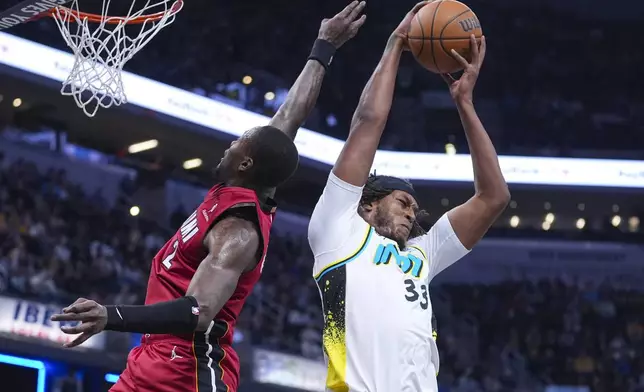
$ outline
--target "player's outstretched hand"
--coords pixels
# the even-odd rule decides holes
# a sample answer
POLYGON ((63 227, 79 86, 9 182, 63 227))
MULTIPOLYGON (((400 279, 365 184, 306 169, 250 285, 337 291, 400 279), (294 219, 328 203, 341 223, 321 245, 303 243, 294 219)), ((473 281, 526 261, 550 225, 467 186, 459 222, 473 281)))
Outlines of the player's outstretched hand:
POLYGON ((69 348, 77 346, 87 341, 90 337, 103 331, 107 323, 107 311, 105 307, 94 301, 83 298, 79 298, 71 305, 63 309, 61 314, 56 314, 51 317, 51 321, 60 321, 64 322, 79 321, 80 323, 75 326, 62 326, 61 329, 64 333, 74 335, 81 334, 72 341, 63 345, 69 348))
POLYGON ((367 15, 361 14, 366 5, 366 1, 354 1, 333 17, 322 21, 318 36, 319 39, 323 39, 334 45, 336 49, 340 48, 342 45, 355 36, 360 28, 364 23, 367 15))
POLYGON ((467 101, 471 102, 473 99, 473 91, 481 68, 485 57, 486 49, 486 41, 483 35, 479 46, 474 35, 470 36, 470 44, 472 59, 470 63, 458 53, 452 49, 451 53, 464 68, 464 72, 457 81, 451 74, 443 74, 441 75, 449 86, 451 95, 455 101, 467 101))
POLYGON ((408 12, 395 30, 391 35, 403 40, 404 44, 403 50, 409 50, 408 43, 408 33, 410 29, 412 20, 421 8, 428 4, 434 0, 427 1, 422 1, 418 3, 408 12))

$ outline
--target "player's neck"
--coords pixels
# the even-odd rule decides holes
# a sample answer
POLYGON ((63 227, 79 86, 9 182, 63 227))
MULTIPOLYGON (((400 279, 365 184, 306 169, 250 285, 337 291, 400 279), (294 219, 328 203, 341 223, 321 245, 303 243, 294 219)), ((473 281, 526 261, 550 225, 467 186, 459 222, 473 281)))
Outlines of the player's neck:
POLYGON ((369 212, 364 209, 360 207, 358 210, 358 214, 362 217, 362 219, 370 225, 370 226, 375 227, 375 222, 373 218, 373 212, 369 211, 369 212))
POLYGON ((225 186, 239 187, 248 189, 252 190, 257 194, 258 198, 262 199, 268 197, 269 191, 265 188, 260 187, 249 184, 241 180, 237 179, 232 179, 234 180, 229 180, 224 182, 225 186))

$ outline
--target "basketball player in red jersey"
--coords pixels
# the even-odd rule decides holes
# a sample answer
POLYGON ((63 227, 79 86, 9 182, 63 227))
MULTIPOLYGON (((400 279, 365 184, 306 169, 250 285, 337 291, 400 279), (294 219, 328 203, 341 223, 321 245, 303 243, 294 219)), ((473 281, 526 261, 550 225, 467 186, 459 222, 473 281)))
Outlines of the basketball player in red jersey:
POLYGON ((237 318, 247 297, 260 276, 265 258, 275 206, 271 198, 277 186, 287 180, 297 168, 298 154, 293 140, 297 131, 315 105, 325 71, 337 49, 355 35, 366 19, 362 12, 366 3, 355 1, 335 16, 323 21, 316 41, 304 69, 290 91, 285 102, 267 126, 251 129, 231 145, 217 168, 218 184, 211 189, 203 202, 152 260, 145 305, 136 306, 114 305, 104 306, 82 297, 53 317, 52 321, 81 321, 75 326, 61 328, 67 334, 81 334, 66 347, 75 347, 103 330, 143 333, 142 344, 130 352, 126 369, 110 391, 119 392, 237 391, 239 381, 239 358, 232 348, 233 332, 237 318))

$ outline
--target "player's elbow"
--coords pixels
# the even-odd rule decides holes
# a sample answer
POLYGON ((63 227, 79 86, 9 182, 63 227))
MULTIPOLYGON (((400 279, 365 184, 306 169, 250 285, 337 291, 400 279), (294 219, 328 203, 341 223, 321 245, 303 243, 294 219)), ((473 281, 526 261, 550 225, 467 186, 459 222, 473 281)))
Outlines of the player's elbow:
POLYGON ((195 330, 200 332, 207 331, 209 328, 214 318, 210 318, 204 314, 200 314, 199 319, 199 320, 195 329, 195 330))
POLYGON ((504 210, 507 207, 511 200, 511 194, 507 184, 503 184, 505 185, 499 188, 498 195, 495 196, 495 203, 500 210, 504 210))
POLYGON ((198 299, 199 305, 199 315, 197 324, 196 331, 207 331, 219 311, 213 304, 208 303, 208 301, 201 301, 200 303, 198 299))
POLYGON ((227 301, 232 297, 238 282, 239 274, 233 273, 227 274, 223 273, 218 276, 209 280, 207 287, 200 290, 192 290, 189 294, 195 298, 198 304, 199 314, 196 331, 206 331, 210 326, 212 321, 217 318, 219 313, 227 301))
POLYGON ((479 194, 478 196, 485 204, 490 211, 494 211, 497 215, 504 211, 510 202, 511 198, 511 194, 507 185, 502 186, 492 192, 487 192, 479 194))

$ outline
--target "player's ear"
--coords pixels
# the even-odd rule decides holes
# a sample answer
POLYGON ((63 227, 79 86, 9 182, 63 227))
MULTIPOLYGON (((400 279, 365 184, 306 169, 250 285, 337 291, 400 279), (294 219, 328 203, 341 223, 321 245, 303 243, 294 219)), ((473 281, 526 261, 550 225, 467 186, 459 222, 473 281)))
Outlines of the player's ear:
POLYGON ((362 209, 367 213, 372 211, 374 207, 373 201, 372 203, 366 203, 362 205, 362 209))
POLYGON ((253 159, 250 157, 246 156, 246 157, 242 159, 238 166, 238 171, 243 172, 248 172, 253 166, 253 159))

